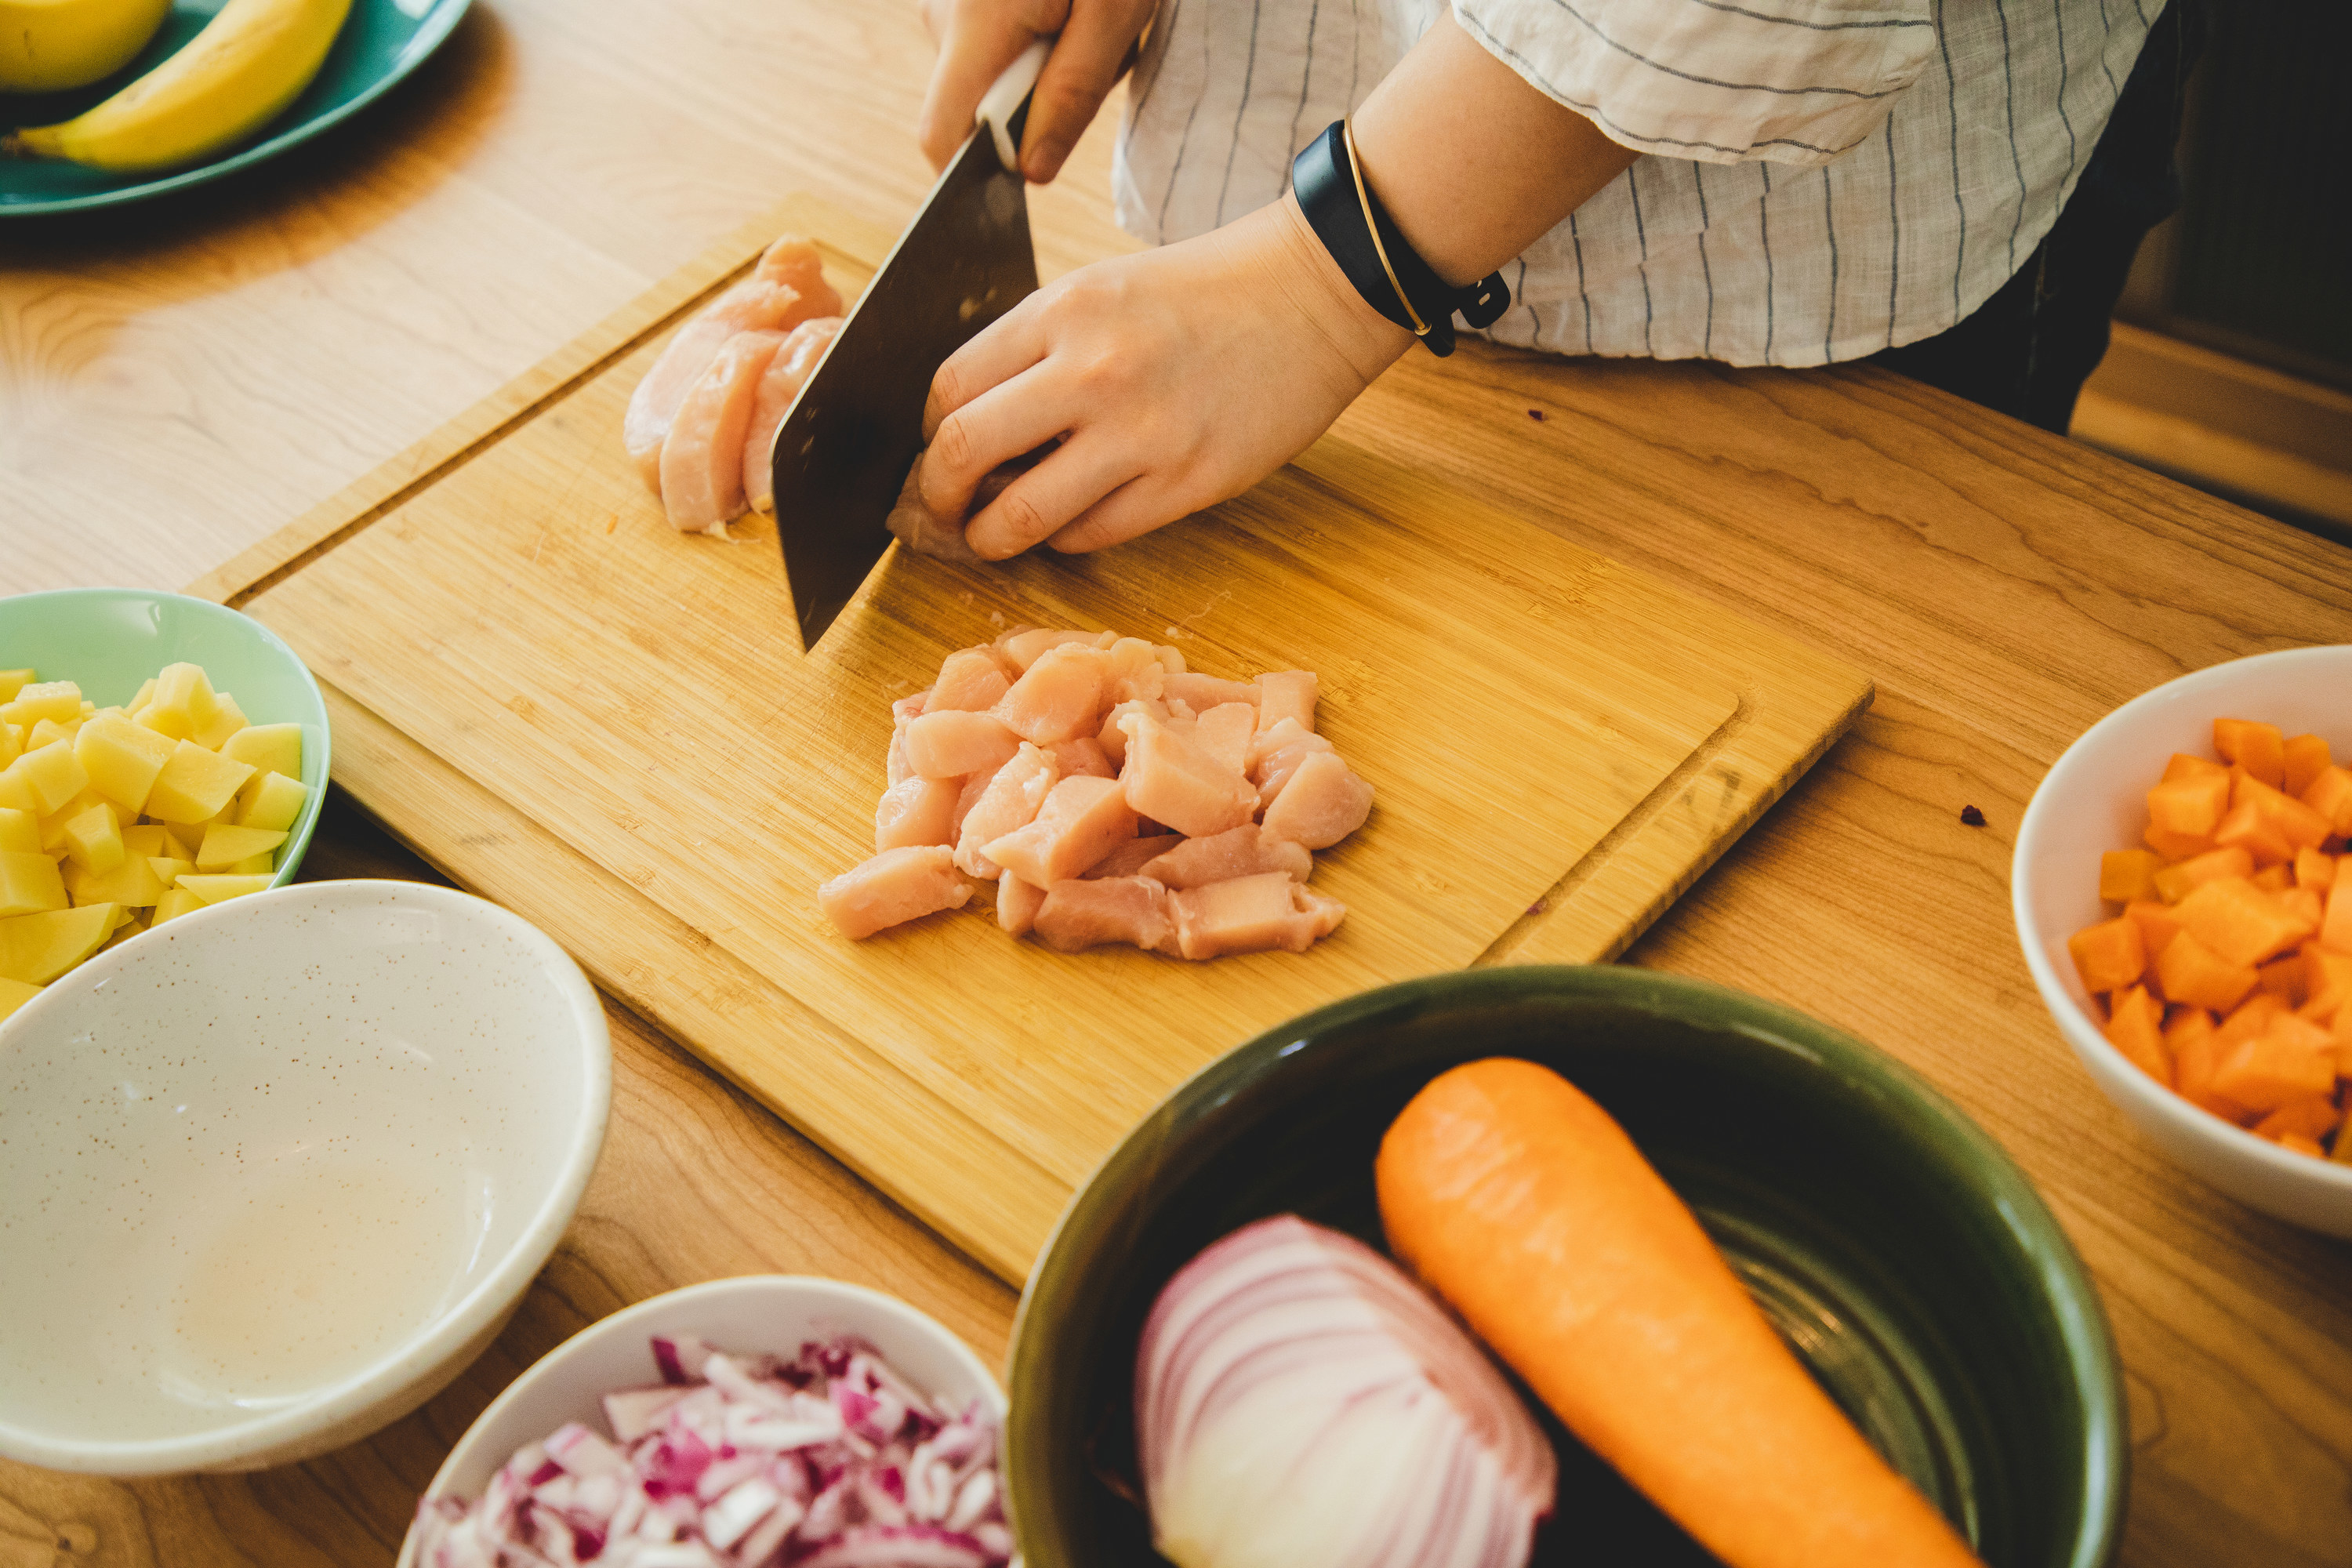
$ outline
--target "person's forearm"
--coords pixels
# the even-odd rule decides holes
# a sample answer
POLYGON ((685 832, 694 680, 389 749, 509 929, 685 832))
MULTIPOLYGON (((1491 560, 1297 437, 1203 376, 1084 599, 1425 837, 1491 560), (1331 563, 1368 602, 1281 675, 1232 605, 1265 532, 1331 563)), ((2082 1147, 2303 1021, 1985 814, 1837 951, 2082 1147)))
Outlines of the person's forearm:
POLYGON ((1409 242, 1444 280, 1458 287, 1472 283, 1516 257, 1628 167, 1638 154, 1609 139, 1589 120, 1547 98, 1460 29, 1448 9, 1353 116, 1353 132, 1363 175, 1409 242))

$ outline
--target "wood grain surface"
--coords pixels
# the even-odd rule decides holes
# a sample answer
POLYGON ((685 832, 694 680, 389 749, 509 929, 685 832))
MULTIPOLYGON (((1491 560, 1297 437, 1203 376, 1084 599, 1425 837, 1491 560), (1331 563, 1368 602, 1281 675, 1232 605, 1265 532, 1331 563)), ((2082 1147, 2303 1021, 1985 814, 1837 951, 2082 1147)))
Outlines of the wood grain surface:
MULTIPOLYGON (((2304 1568, 2352 1563, 2352 1247, 2254 1215, 2171 1168, 2095 1092, 2034 997, 2006 912, 2010 841, 2031 790, 2066 742, 2112 705, 2179 672, 2273 647, 2352 640, 2352 554, 1885 374, 1551 362, 1469 348, 1443 367, 1414 358, 1393 373, 1479 423, 1471 448, 1436 450, 1415 426, 1351 414, 1340 433, 1406 461, 1423 480, 1506 504, 1531 486, 1565 506, 1568 539, 1853 661, 1878 682, 1871 713, 1626 955, 1775 997, 1857 1032, 1928 1075, 2018 1157, 2057 1210, 2101 1286, 2126 1363, 2135 1443, 2126 1568, 2304 1568)), ((906 2, 486 0, 413 86, 309 153, 192 200, 90 224, 0 229, 0 586, 189 582, 355 482, 797 187, 895 229, 925 184, 909 128, 928 57, 906 2)), ((389 1564, 413 1499, 465 1421, 511 1373, 580 1321, 675 1283, 755 1268, 804 1268, 876 1282, 942 1315, 992 1357, 1009 1324, 1010 1294, 673 1046, 616 1016, 615 1127, 583 1215, 499 1349, 444 1399, 374 1441, 312 1465, 247 1478, 121 1485, 0 1466, 0 1565, 389 1564)), ((1046 269, 1111 247, 1101 134, 1035 209, 1046 269)), ((663 1008, 733 1005, 721 991, 657 998, 663 1008)))

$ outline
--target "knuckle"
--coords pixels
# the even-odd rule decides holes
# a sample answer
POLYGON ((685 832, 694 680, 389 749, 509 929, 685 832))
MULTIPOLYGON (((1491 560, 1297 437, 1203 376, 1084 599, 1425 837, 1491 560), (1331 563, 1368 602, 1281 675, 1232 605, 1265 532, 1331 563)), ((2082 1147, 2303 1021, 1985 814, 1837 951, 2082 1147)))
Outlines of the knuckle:
POLYGON ((1049 530, 1046 519, 1035 501, 1026 491, 1016 489, 1004 493, 992 504, 1003 531, 1010 534, 1024 545, 1036 540, 1049 530))
POLYGON ((972 459, 973 439, 968 421, 959 415, 951 414, 942 420, 935 435, 931 447, 932 453, 944 471, 942 477, 953 480, 961 480, 972 459))

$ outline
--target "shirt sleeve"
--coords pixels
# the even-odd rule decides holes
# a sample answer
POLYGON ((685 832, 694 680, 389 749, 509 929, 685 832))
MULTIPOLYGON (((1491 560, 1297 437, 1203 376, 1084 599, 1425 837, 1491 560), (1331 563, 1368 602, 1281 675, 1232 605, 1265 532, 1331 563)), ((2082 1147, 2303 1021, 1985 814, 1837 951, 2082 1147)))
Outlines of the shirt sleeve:
POLYGON ((1873 135, 1937 50, 1932 0, 1452 0, 1456 20, 1474 38, 1545 95, 1591 119, 1612 139, 1638 151, 1675 158, 1722 163, 1756 160, 1801 165, 1824 164, 1873 135))

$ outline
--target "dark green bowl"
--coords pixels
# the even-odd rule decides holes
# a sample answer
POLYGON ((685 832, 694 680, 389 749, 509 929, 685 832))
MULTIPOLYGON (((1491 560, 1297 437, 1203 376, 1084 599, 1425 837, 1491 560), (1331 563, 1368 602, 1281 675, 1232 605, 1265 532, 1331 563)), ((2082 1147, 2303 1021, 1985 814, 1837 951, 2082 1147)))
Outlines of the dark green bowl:
MULTIPOLYGON (((1402 984, 1322 1009, 1241 1046, 1180 1088, 1123 1141, 1075 1200, 1029 1281, 1013 1334, 1005 1479, 1028 1568, 1108 1568, 1159 1563, 1133 1493, 1131 1376, 1140 1323, 1162 1284, 1207 1243, 1251 1220, 1288 1210, 1381 1243, 1371 1166, 1381 1133, 1420 1086, 1458 1062, 1507 1054, 1554 1067, 1608 1108, 1695 1210, 1801 1360, 1892 1462, 1941 1506, 1991 1568, 2103 1568, 2119 1540, 2128 1452, 2119 1374, 2104 1311, 2075 1253, 2023 1174, 1974 1124, 1909 1070, 1860 1041, 1787 1009, 1702 982, 1629 967, 1491 968, 1402 984)), ((1559 1505, 1537 1560, 1660 1568, 1714 1560, 1546 1417, 1562 1462, 1559 1505)))

